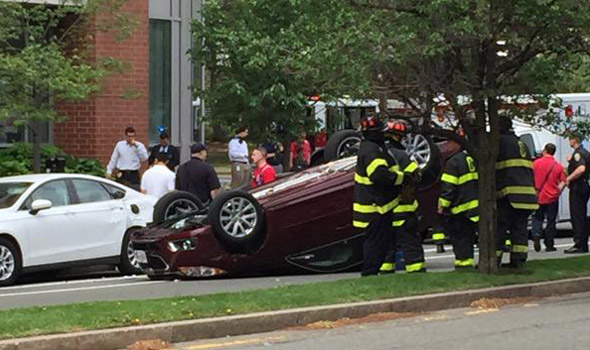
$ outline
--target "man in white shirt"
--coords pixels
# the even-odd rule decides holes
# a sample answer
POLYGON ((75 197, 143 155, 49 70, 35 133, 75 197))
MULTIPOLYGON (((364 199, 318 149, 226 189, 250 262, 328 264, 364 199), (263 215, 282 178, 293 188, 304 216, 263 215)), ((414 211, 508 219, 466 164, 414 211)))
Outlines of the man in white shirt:
POLYGON ((159 153, 156 157, 156 161, 154 165, 143 174, 141 182, 141 192, 145 194, 160 198, 168 192, 175 189, 175 180, 176 176, 175 173, 168 169, 166 162, 167 162, 168 158, 166 153, 159 153))
POLYGON ((148 159, 148 154, 144 145, 140 142, 135 140, 136 134, 133 127, 127 127, 125 130, 125 136, 126 140, 118 142, 116 145, 107 168, 106 173, 107 177, 111 178, 115 169, 117 169, 120 182, 134 189, 139 190, 140 180, 140 176, 139 172, 143 163, 148 159))
POLYGON ((232 189, 248 183, 250 180, 250 171, 248 147, 245 139, 248 135, 248 127, 240 127, 236 132, 236 136, 230 141, 228 146, 229 150, 228 153, 231 166, 231 181, 230 186, 232 189))

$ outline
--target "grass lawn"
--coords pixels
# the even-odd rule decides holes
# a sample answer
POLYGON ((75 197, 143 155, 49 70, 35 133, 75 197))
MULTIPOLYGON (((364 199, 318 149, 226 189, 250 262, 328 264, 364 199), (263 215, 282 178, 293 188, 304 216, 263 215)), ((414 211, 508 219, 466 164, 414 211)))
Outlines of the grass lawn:
POLYGON ((215 294, 191 297, 181 297, 143 301, 97 302, 0 311, 0 339, 68 332, 200 318, 320 305, 371 300, 496 286, 590 276, 590 256, 563 259, 530 261, 522 271, 503 270, 497 275, 482 275, 474 271, 466 271, 409 275, 401 274, 352 279, 241 292, 215 294))

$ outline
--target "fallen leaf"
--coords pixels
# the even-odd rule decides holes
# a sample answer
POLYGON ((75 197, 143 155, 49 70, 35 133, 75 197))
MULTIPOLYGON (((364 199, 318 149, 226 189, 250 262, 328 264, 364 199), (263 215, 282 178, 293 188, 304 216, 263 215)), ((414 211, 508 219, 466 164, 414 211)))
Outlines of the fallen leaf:
POLYGON ((127 347, 127 349, 132 350, 160 350, 169 349, 171 345, 171 344, 165 341, 158 339, 155 339, 151 340, 146 340, 138 341, 127 347))

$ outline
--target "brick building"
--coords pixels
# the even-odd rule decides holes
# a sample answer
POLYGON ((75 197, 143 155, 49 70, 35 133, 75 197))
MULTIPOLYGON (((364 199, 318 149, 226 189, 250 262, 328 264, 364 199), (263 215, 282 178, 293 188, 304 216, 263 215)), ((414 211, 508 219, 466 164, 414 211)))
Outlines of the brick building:
MULTIPOLYGON (((180 145, 183 159, 188 158, 188 147, 198 133, 195 115, 200 111, 193 109, 192 86, 200 81, 200 70, 195 70, 187 54, 192 47, 191 32, 191 20, 197 19, 202 0, 129 0, 125 10, 133 15, 139 24, 130 39, 118 42, 110 34, 98 32, 93 36, 94 57, 113 57, 125 62, 130 67, 122 74, 113 74, 104 81, 102 91, 83 103, 69 104, 60 103, 56 107, 69 115, 67 122, 46 126, 43 137, 45 142, 52 143, 77 156, 98 158, 104 163, 108 162, 115 143, 123 138, 123 130, 130 125, 134 126, 141 141, 148 145, 158 143, 159 127, 165 127, 171 137, 173 145, 180 145)), ((0 145, 18 141, 29 141, 29 136, 24 130, 0 124, 0 145)), ((62 0, 44 0, 39 3, 58 3, 62 0)))

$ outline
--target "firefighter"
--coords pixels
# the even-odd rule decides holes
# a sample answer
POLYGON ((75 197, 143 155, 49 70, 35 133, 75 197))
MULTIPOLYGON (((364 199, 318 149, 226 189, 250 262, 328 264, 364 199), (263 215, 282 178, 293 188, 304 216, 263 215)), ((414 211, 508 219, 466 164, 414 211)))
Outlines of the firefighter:
POLYGON ((497 250, 498 264, 501 264, 502 256, 507 232, 509 229, 511 242, 510 251, 510 263, 502 266, 517 268, 522 267, 527 259, 528 245, 528 232, 527 227, 529 215, 538 208, 536 191, 534 186, 533 167, 530 153, 527 146, 511 131, 513 121, 507 116, 499 116, 499 129, 500 133, 498 157, 495 165, 496 173, 496 180, 498 220, 497 250))
POLYGON ((436 219, 436 221, 433 226, 432 235, 432 239, 435 245, 436 245, 437 253, 445 253, 444 242, 447 237, 446 233, 445 224, 445 219, 443 215, 439 214, 436 219))
POLYGON ((586 217, 587 211, 587 204, 590 190, 588 182, 590 167, 590 153, 580 144, 583 139, 581 134, 574 132, 569 137, 570 146, 574 149, 574 153, 568 161, 568 176, 565 183, 569 185, 569 202, 572 226, 574 234, 574 246, 565 250, 564 253, 569 254, 584 253, 588 253, 588 231, 589 229, 586 217))
POLYGON ((438 207, 438 213, 445 216, 444 222, 446 230, 450 235, 455 257, 454 268, 469 268, 475 266, 474 251, 475 236, 479 220, 478 181, 478 176, 473 158, 464 151, 459 151, 448 159, 445 165, 441 179, 442 187, 438 207))
POLYGON ((386 135, 388 152, 392 157, 396 163, 396 167, 404 173, 404 181, 400 195, 400 202, 393 210, 393 240, 390 246, 385 262, 381 267, 381 272, 391 272, 395 267, 394 262, 396 242, 398 243, 403 253, 405 264, 405 269, 407 273, 422 272, 426 272, 426 266, 425 262, 421 236, 418 230, 418 218, 416 214, 418 207, 418 202, 416 198, 416 188, 420 179, 420 170, 417 163, 410 160, 404 147, 401 143, 401 137, 405 135, 408 130, 406 124, 400 121, 393 121, 388 123, 386 135))
POLYGON ((361 276, 377 275, 393 238, 392 232, 393 210, 398 204, 401 187, 405 175, 395 167, 395 162, 386 150, 384 134, 384 124, 375 116, 371 115, 361 120, 361 130, 363 138, 361 142, 358 154, 355 175, 353 214, 353 226, 364 230, 366 234, 363 250, 364 260, 361 276))

